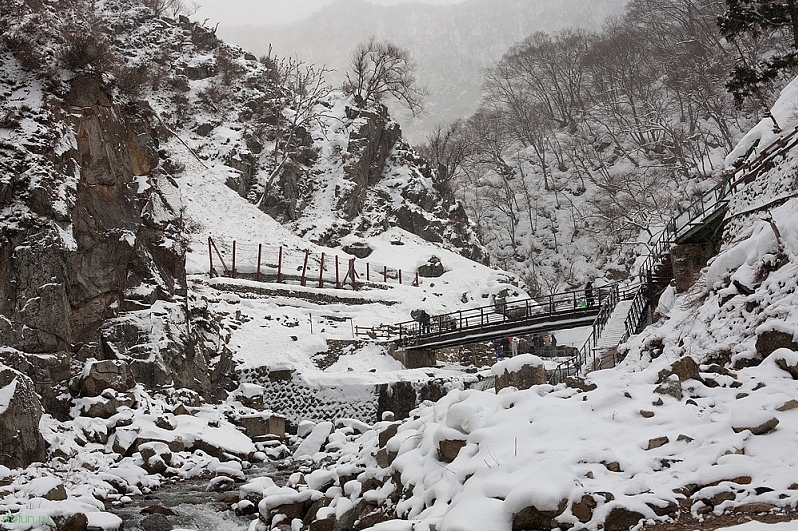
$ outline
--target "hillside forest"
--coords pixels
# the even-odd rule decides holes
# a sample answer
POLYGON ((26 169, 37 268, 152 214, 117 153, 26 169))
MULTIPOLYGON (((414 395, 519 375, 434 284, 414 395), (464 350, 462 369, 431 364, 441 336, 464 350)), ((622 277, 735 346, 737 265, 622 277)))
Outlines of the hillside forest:
POLYGON ((481 105, 473 115, 436 128, 419 149, 438 168, 437 183, 461 198, 494 264, 521 274, 533 294, 546 293, 578 285, 593 277, 622 278, 639 255, 646 253, 646 244, 672 214, 712 187, 721 176, 725 157, 749 128, 764 116, 783 82, 777 73, 746 95, 735 98, 727 89, 733 65, 755 65, 767 55, 789 52, 792 42, 789 26, 773 26, 724 38, 717 23, 731 2, 711 0, 630 0, 622 17, 608 20, 600 32, 566 29, 553 34, 537 32, 510 48, 496 64, 486 70, 481 105))

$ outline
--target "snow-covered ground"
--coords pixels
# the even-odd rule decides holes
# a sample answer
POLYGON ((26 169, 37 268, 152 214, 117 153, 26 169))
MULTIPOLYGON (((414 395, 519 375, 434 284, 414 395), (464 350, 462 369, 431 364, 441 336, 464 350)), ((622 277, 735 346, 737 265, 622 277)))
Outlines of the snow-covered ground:
MULTIPOLYGON (((681 517, 701 528, 713 515, 791 512, 798 508, 798 462, 793 454, 798 441, 798 403, 795 399, 795 380, 788 368, 798 366, 798 352, 785 348, 763 352, 757 341, 766 332, 781 332, 795 343, 798 334, 798 202, 794 177, 798 157, 789 157, 732 197, 724 246, 689 292, 679 294, 668 318, 650 327, 624 345, 625 359, 617 368, 591 372, 587 389, 542 385, 523 390, 508 388, 496 394, 491 391, 454 390, 436 403, 423 403, 408 420, 395 425, 383 421, 352 442, 343 441, 346 432, 335 431, 311 458, 319 470, 308 475, 297 475, 279 492, 283 502, 292 496, 327 499, 316 518, 343 517, 366 502, 380 506, 387 518, 402 518, 373 525, 373 530, 510 530, 523 514, 544 514, 551 525, 578 530, 625 529, 681 517), (312 476, 324 472, 342 480, 323 490, 314 490, 312 476), (444 460, 442 442, 462 447, 444 460), (381 442, 378 434, 394 428, 397 434, 381 442), (631 512, 632 518, 623 528, 617 521, 631 512)), ((792 104, 798 94, 796 85, 789 86, 773 110, 780 124, 791 127, 792 104)), ((794 523, 772 524, 750 523, 727 528, 739 531, 793 529, 794 523)), ((260 515, 280 521, 266 488, 260 515)))

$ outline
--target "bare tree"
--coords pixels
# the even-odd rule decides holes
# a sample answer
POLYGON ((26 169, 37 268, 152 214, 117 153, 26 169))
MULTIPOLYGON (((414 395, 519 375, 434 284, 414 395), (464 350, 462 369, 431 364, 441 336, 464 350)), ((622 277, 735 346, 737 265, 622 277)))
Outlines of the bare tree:
POLYGON ((316 67, 295 59, 284 59, 275 63, 279 72, 273 76, 280 80, 288 99, 286 108, 276 109, 278 115, 282 117, 277 119, 277 128, 275 132, 275 147, 273 153, 273 167, 265 185, 265 189, 259 203, 267 196, 272 183, 280 174, 296 148, 296 141, 300 135, 307 135, 313 123, 323 126, 322 115, 318 108, 333 89, 325 80, 325 74, 329 71, 324 67, 316 67))
POLYGON ((190 16, 196 13, 199 8, 198 4, 195 2, 189 5, 183 0, 141 0, 141 3, 153 10, 153 11, 157 16, 161 16, 165 14, 169 14, 173 16, 180 14, 185 14, 190 16))
POLYGON ((435 183, 438 187, 451 189, 452 182, 460 171, 462 166, 471 155, 473 147, 466 136, 465 126, 463 120, 458 120, 446 126, 437 125, 433 131, 428 135, 426 144, 416 148, 437 171, 435 183))
POLYGON ((388 41, 378 41, 372 36, 368 41, 359 45, 351 56, 350 70, 346 74, 346 80, 342 89, 348 94, 353 94, 367 103, 380 103, 392 98, 408 108, 415 116, 423 112, 423 102, 427 91, 419 85, 415 76, 416 65, 412 62, 408 51, 388 41))

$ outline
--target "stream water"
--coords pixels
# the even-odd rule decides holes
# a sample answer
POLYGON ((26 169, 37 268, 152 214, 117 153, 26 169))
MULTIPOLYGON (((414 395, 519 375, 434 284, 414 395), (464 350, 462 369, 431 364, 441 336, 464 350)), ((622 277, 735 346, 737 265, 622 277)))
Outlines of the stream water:
MULTIPOLYGON (((176 529, 200 531, 246 531, 256 515, 238 517, 230 508, 231 504, 238 501, 238 484, 229 491, 219 493, 206 490, 210 479, 195 479, 162 484, 162 487, 146 495, 133 497, 132 502, 122 505, 108 506, 108 511, 122 518, 124 531, 168 531, 176 529), (163 508, 174 514, 150 513, 152 507, 163 508)), ((278 471, 273 464, 266 463, 254 466, 244 471, 248 480, 256 477, 269 476, 281 484, 285 481, 286 473, 278 471)))

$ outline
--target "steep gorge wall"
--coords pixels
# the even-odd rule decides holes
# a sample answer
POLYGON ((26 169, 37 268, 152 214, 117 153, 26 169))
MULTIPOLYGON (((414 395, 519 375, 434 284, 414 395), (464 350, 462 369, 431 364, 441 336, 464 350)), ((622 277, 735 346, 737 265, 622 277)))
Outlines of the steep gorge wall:
POLYGON ((185 304, 185 262, 177 183, 159 171, 159 132, 153 125, 147 103, 117 103, 99 75, 76 74, 62 98, 50 96, 35 113, 41 125, 36 131, 14 131, 24 140, 16 146, 2 145, 7 165, 14 164, 2 190, 3 228, 0 244, 0 343, 10 348, 0 353, 0 360, 30 375, 48 407, 58 409, 57 404, 47 403, 54 387, 66 388, 66 381, 88 358, 128 360, 139 382, 152 386, 161 385, 190 386, 203 393, 210 390, 207 358, 193 347, 185 304), (35 354, 56 354, 72 371, 42 371, 35 354))

